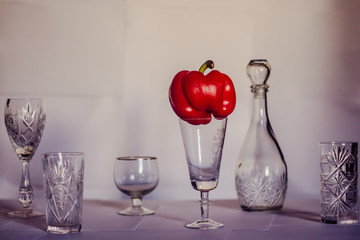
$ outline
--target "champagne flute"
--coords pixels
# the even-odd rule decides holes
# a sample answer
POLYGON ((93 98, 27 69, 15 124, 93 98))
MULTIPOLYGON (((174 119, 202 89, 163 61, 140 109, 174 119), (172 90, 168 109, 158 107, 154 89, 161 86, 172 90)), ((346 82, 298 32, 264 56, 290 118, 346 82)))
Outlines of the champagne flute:
POLYGON ((131 197, 132 202, 132 206, 118 212, 119 215, 134 216, 138 216, 149 215, 154 214, 154 211, 148 209, 142 206, 142 200, 143 196, 153 191, 156 187, 158 183, 159 179, 159 173, 157 161, 157 157, 137 156, 132 156, 128 157, 120 157, 115 160, 114 174, 114 178, 115 184, 120 191, 127 195, 131 197))
POLYGON ((19 191, 19 200, 22 206, 22 209, 8 213, 7 216, 12 217, 20 217, 25 218, 38 216, 42 216, 43 214, 34 211, 30 206, 34 198, 33 191, 30 180, 30 175, 29 164, 40 142, 46 122, 46 116, 42 99, 36 98, 8 98, 6 101, 4 116, 6 129, 11 143, 22 164, 22 176, 19 191))
POLYGON ((221 119, 223 120, 212 119, 210 123, 203 125, 193 125, 188 122, 197 122, 196 119, 179 120, 182 137, 185 150, 190 178, 191 183, 194 189, 200 191, 200 196, 201 218, 195 222, 184 225, 188 228, 203 229, 215 229, 225 226, 221 223, 215 222, 209 218, 209 207, 210 203, 209 198, 209 192, 217 187, 219 178, 220 166, 225 135, 227 122, 227 118, 221 119))

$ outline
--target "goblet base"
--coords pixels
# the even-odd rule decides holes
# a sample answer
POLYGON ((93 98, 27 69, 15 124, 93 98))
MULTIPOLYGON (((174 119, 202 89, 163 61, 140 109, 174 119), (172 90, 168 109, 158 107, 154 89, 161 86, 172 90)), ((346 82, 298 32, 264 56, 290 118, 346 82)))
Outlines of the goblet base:
POLYGON ((124 210, 119 211, 118 213, 119 215, 132 216, 140 216, 151 215, 155 213, 155 212, 146 208, 139 206, 141 207, 129 207, 124 210))
POLYGON ((28 218, 44 216, 45 214, 35 211, 31 208, 27 209, 23 209, 10 212, 9 211, 6 215, 7 217, 18 218, 28 218))
POLYGON ((186 224, 185 227, 195 229, 215 229, 220 228, 224 226, 224 224, 216 222, 210 219, 207 219, 203 220, 201 219, 197 221, 192 223, 186 224))

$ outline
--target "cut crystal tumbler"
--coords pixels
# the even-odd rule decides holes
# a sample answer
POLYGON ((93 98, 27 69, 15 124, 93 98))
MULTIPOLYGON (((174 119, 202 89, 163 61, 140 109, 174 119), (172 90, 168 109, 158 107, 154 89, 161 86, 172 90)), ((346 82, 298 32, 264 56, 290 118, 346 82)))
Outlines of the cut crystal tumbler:
POLYGON ((355 142, 320 142, 320 167, 321 189, 321 219, 323 223, 341 224, 358 223, 358 190, 357 186, 358 176, 358 164, 357 160, 358 144, 355 142))
POLYGON ((85 155, 82 153, 61 152, 57 153, 47 153, 42 155, 44 174, 44 189, 46 201, 46 217, 47 231, 51 233, 63 234, 77 232, 81 231, 82 221, 83 182, 85 155))

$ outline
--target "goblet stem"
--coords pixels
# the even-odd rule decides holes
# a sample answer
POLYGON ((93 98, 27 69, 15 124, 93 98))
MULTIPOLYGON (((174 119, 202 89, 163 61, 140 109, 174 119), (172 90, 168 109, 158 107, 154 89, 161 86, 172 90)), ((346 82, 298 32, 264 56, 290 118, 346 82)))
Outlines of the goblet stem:
POLYGON ((22 160, 22 176, 19 191, 19 200, 23 207, 23 210, 27 210, 27 211, 31 209, 30 206, 34 198, 33 191, 30 180, 30 176, 29 161, 27 160, 22 160))
POLYGON ((136 197, 135 198, 131 198, 132 202, 132 206, 127 208, 127 209, 119 211, 118 214, 122 215, 131 216, 138 216, 151 215, 155 213, 155 212, 146 208, 142 207, 142 198, 136 197))
POLYGON ((201 209, 201 218, 198 220, 192 223, 186 224, 185 226, 189 228, 198 229, 215 229, 220 228, 224 226, 222 223, 219 223, 214 221, 209 218, 209 207, 210 203, 209 198, 209 191, 201 191, 200 207, 201 209))
POLYGON ((141 208, 142 203, 142 199, 140 198, 134 198, 130 199, 132 200, 132 207, 135 208, 141 208))
POLYGON ((31 185, 30 179, 29 160, 21 160, 22 164, 22 174, 20 186, 19 191, 19 200, 22 205, 22 209, 15 211, 7 213, 7 216, 12 217, 18 217, 25 218, 32 217, 43 216, 44 214, 34 211, 33 210, 30 206, 34 198, 33 189, 31 185))
POLYGON ((209 192, 207 191, 201 191, 200 194, 201 199, 200 199, 201 217, 201 221, 207 221, 207 220, 209 217, 209 207, 210 203, 209 198, 209 192))

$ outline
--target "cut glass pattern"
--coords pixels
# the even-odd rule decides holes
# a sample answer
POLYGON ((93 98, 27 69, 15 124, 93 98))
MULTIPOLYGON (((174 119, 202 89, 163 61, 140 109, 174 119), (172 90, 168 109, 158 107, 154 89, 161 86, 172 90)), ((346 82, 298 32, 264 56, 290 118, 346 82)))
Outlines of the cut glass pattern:
POLYGON ((358 215, 357 197, 357 182, 358 178, 356 153, 352 153, 345 147, 333 147, 331 152, 325 153, 322 154, 320 167, 321 171, 321 196, 322 216, 338 218, 345 217, 354 214, 358 215))
POLYGON ((282 175, 266 176, 262 173, 257 171, 252 171, 249 173, 243 173, 236 177, 236 182, 240 203, 240 205, 250 208, 258 208, 259 210, 262 208, 275 208, 282 205, 285 199, 286 186, 286 175, 282 175))
POLYGON ((83 170, 81 170, 77 176, 75 173, 65 161, 64 164, 60 164, 55 166, 49 167, 45 175, 45 176, 48 183, 44 185, 47 186, 46 193, 48 199, 47 204, 48 211, 53 213, 48 215, 52 217, 52 219, 48 219, 49 225, 57 226, 62 223, 66 223, 70 225, 75 225, 81 222, 81 213, 82 211, 80 202, 82 199, 83 192, 82 181, 83 170))
POLYGON ((31 159, 37 148, 40 142, 43 132, 45 125, 46 119, 46 115, 44 114, 41 106, 37 106, 33 107, 30 103, 27 103, 25 107, 18 109, 14 112, 12 112, 11 108, 7 108, 5 112, 5 123, 8 134, 11 142, 18 156, 23 159, 31 159))

